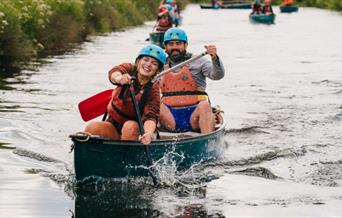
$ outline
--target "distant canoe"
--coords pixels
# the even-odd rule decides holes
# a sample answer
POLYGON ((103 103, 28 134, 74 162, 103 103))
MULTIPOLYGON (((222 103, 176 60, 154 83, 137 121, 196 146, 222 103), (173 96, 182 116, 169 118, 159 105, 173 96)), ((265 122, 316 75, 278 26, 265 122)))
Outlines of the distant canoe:
POLYGON ((164 46, 163 39, 164 41, 164 33, 166 33, 161 31, 158 31, 150 33, 149 38, 149 39, 151 43, 159 46, 162 47, 164 46))
POLYGON ((269 24, 274 23, 275 17, 276 16, 273 12, 273 14, 267 14, 269 15, 261 14, 250 14, 249 17, 250 21, 253 22, 260 23, 264 23, 269 24))
POLYGON ((216 6, 218 5, 214 6, 210 4, 200 4, 200 8, 203 9, 219 9, 220 7, 221 6, 216 6))
POLYGON ((235 4, 230 4, 219 6, 213 6, 210 4, 200 4, 201 9, 251 9, 251 3, 233 3, 235 4))
POLYGON ((283 13, 288 13, 297 12, 299 8, 298 5, 285 6, 283 5, 281 6, 280 7, 280 12, 283 13))

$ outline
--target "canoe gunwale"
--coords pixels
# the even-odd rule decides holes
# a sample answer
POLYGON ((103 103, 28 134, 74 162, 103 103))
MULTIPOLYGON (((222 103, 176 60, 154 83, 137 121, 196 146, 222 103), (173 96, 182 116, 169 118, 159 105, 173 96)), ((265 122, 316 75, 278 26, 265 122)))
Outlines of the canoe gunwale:
MULTIPOLYGON (((69 135, 73 142, 78 144, 81 143, 85 143, 89 141, 100 142, 104 144, 113 145, 120 145, 131 146, 144 147, 145 145, 138 141, 126 140, 113 140, 95 135, 91 135, 84 133, 79 133, 69 135), (83 138, 80 139, 81 134, 84 134, 83 138)), ((192 137, 183 138, 169 139, 160 139, 154 140, 147 146, 165 146, 165 144, 171 144, 175 145, 185 143, 202 140, 206 140, 210 138, 215 137, 219 132, 223 131, 226 125, 226 124, 225 120, 219 128, 218 128, 213 132, 192 137)))

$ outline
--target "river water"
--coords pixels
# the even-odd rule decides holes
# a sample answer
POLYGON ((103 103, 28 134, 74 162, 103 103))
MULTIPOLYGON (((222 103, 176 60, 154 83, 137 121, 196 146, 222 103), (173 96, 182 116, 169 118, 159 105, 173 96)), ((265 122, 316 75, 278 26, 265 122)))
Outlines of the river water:
POLYGON ((228 123, 225 133, 225 147, 223 160, 212 164, 196 166, 189 172, 165 179, 178 182, 162 188, 154 188, 149 178, 125 181, 113 181, 90 187, 83 191, 73 191, 70 176, 73 166, 68 135, 83 130, 84 126, 77 109, 77 103, 86 98, 111 87, 107 79, 107 72, 111 67, 124 62, 133 61, 140 48, 147 43, 145 41, 155 22, 148 22, 143 26, 95 38, 81 45, 79 49, 61 56, 48 58, 35 70, 8 75, 0 80, 0 209, 0 218, 26 217, 205 217, 342 217, 342 93, 342 16, 334 12, 311 8, 301 8, 297 14, 279 14, 279 8, 274 8, 277 15, 274 25, 253 24, 248 21, 248 10, 201 10, 198 5, 190 5, 182 12, 183 20, 182 28, 186 30, 190 42, 188 50, 194 53, 202 53, 204 44, 215 44, 228 74, 220 81, 208 81, 208 92, 214 105, 222 105, 228 123))

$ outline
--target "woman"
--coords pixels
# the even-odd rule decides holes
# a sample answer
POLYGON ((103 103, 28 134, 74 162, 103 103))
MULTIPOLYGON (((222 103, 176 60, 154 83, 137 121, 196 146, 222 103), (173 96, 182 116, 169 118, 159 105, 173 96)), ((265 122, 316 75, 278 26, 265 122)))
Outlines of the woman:
POLYGON ((124 63, 111 69, 108 74, 110 82, 118 87, 113 90, 111 99, 107 107, 107 109, 109 116, 107 120, 103 122, 91 122, 84 131, 94 135, 99 135, 114 140, 138 140, 145 144, 149 144, 155 131, 159 117, 160 109, 160 89, 158 83, 151 84, 151 80, 156 74, 162 70, 166 60, 166 54, 161 48, 155 45, 148 45, 141 49, 135 61, 135 64, 128 63, 124 63), (130 94, 130 89, 129 85, 133 85, 136 99, 139 106, 145 133, 144 135, 140 135, 138 123, 130 94), (131 80, 135 77, 135 80, 131 80))
POLYGON ((159 13, 157 19, 157 25, 156 30, 164 32, 169 29, 172 28, 173 24, 173 22, 168 10, 166 6, 165 5, 161 5, 159 8, 159 13))

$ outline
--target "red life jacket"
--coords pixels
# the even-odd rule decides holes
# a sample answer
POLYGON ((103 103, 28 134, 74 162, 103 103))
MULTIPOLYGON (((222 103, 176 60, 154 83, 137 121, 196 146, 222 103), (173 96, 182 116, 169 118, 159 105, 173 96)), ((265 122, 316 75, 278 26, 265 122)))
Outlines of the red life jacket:
POLYGON ((206 93, 202 90, 198 88, 196 82, 192 77, 191 73, 188 66, 184 66, 177 72, 173 72, 169 73, 162 77, 160 84, 162 96, 162 102, 168 106, 177 107, 188 106, 196 104, 200 101, 206 100, 206 93))
MULTIPOLYGON (((127 86, 118 86, 117 88, 113 90, 112 97, 110 102, 107 107, 107 110, 111 118, 112 119, 120 125, 122 126, 126 121, 131 120, 135 120, 137 119, 132 100, 130 93, 129 87, 127 86)), ((151 89, 152 85, 153 84, 149 82, 149 83, 145 85, 145 88, 136 93, 136 87, 135 90, 135 96, 138 106, 139 104, 140 113, 144 113, 143 112, 144 105, 150 89, 151 89)))
POLYGON ((270 4, 266 4, 263 9, 263 13, 265 14, 269 14, 273 13, 272 8, 272 6, 270 4))

